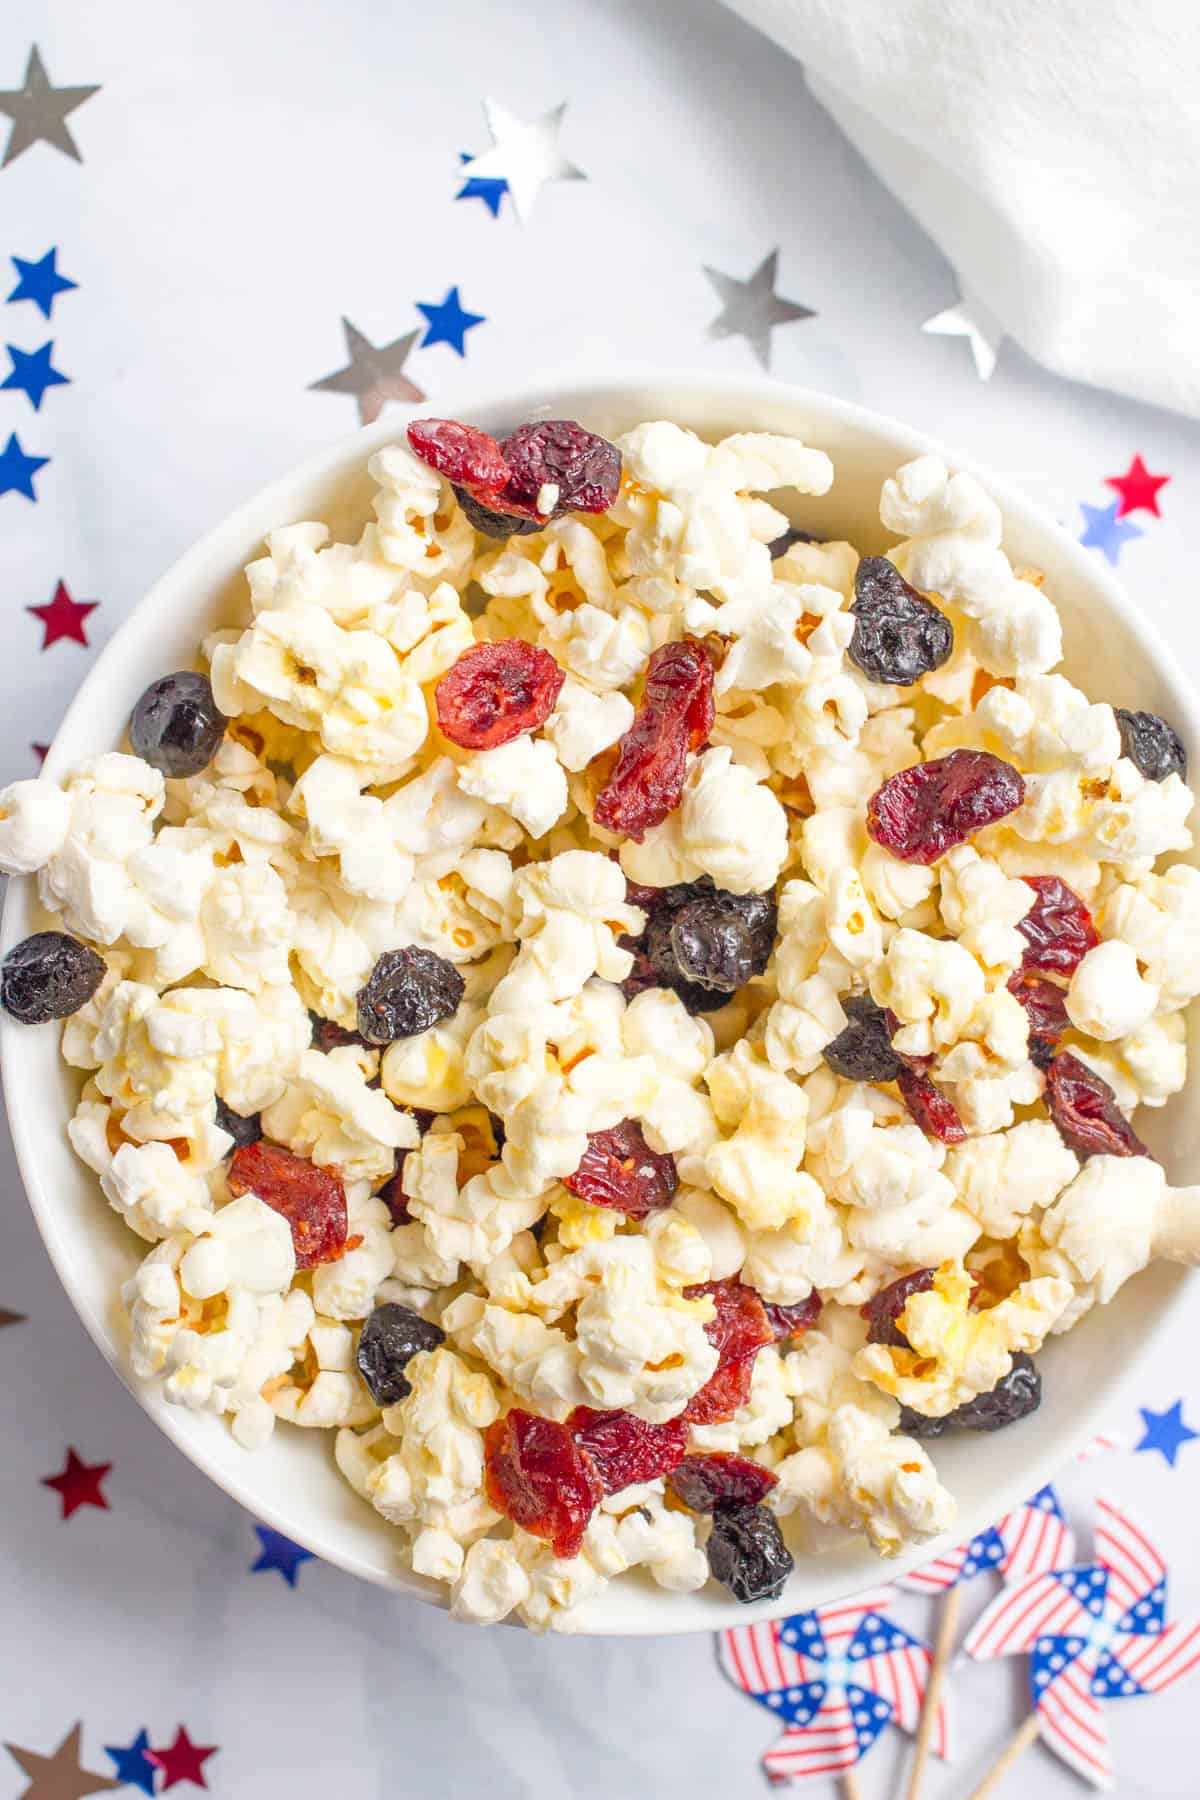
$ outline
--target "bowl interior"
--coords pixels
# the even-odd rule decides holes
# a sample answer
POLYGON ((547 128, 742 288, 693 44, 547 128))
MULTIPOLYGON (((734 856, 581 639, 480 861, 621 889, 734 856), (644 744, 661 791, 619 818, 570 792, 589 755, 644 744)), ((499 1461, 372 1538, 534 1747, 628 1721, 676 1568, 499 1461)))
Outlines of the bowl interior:
MULTIPOLYGON (((333 1563, 401 1592, 440 1602, 439 1590, 394 1566, 394 1532, 351 1492, 333 1465, 330 1434, 280 1428, 265 1451, 242 1452, 219 1420, 174 1409, 126 1370, 119 1292, 144 1250, 104 1204, 94 1177, 74 1157, 65 1134, 79 1084, 58 1058, 56 1034, 0 1021, 6 1093, 18 1158, 34 1212, 58 1272, 92 1337, 150 1414, 184 1452, 254 1514, 333 1563)), ((45 766, 59 778, 84 756, 117 744, 133 702, 154 675, 194 662, 196 645, 206 630, 239 621, 245 610, 241 569, 273 526, 314 517, 331 523, 335 537, 353 537, 370 511, 366 456, 402 432, 405 414, 398 414, 332 448, 258 494, 177 562, 110 642, 68 711, 45 766)), ((830 495, 794 508, 797 521, 824 537, 848 536, 861 550, 884 550, 893 540, 878 523, 879 487, 902 461, 936 447, 912 431, 839 401, 761 380, 637 377, 562 384, 483 400, 469 410, 472 419, 497 433, 532 415, 575 417, 610 436, 646 418, 670 417, 712 438, 734 430, 778 430, 801 436, 831 454, 838 472, 830 495)), ((1040 1412, 1001 1438, 937 1444, 935 1461, 961 1505, 955 1540, 977 1532, 1044 1482, 1109 1416, 1130 1367, 1182 1298, 1183 1272, 1159 1266, 1126 1287, 1116 1302, 1044 1351, 1045 1398, 1040 1412)), ((1177 724, 1196 767, 1200 749, 1196 707, 1165 652, 1096 562, 1025 500, 983 475, 1005 516, 1005 547, 1014 561, 1042 568, 1067 634, 1064 670, 1093 697, 1166 713, 1177 724)), ((681 1597, 628 1577, 579 1611, 578 1628, 587 1632, 658 1633, 717 1628, 840 1599, 929 1556, 930 1547, 885 1566, 861 1546, 801 1561, 782 1601, 747 1610, 711 1591, 681 1597)), ((1142 1122, 1174 1182, 1200 1182, 1200 1124, 1188 1092, 1142 1122)), ((13 880, 9 887, 1 937, 5 948, 43 923, 31 880, 13 880)))

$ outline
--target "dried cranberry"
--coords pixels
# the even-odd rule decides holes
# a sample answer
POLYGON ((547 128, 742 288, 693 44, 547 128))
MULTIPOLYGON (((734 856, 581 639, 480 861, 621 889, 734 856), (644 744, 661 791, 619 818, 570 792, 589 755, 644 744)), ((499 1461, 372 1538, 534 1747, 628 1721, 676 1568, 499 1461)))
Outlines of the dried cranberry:
POLYGON ((311 1048, 325 1054, 334 1049, 352 1045, 363 1046, 365 1041, 359 1032, 340 1026, 335 1022, 320 1016, 310 1010, 309 1015, 312 1027, 311 1048))
POLYGON ((935 1271, 931 1268, 923 1268, 901 1277, 875 1294, 860 1309, 861 1316, 868 1321, 868 1342, 906 1348, 910 1347, 897 1322, 911 1295, 932 1288, 935 1271))
POLYGON ((719 1366, 706 1383, 689 1400, 682 1416, 689 1425, 708 1425, 728 1422, 749 1401, 756 1351, 719 1366))
POLYGON ((769 1470, 750 1459, 731 1453, 687 1455, 667 1478, 667 1487, 691 1512, 713 1513, 728 1507, 754 1505, 762 1501, 777 1483, 777 1477, 769 1470))
POLYGON ((24 1024, 37 1024, 73 1015, 92 998, 104 979, 107 965, 96 952, 76 938, 57 931, 41 931, 24 938, 9 951, 0 967, 0 1004, 11 1017, 24 1024))
POLYGON ((520 425, 500 446, 510 473, 504 499, 536 509, 540 491, 547 484, 559 489, 552 517, 568 511, 603 513, 611 507, 620 488, 621 454, 613 443, 570 420, 548 420, 520 425))
POLYGON ((1030 1058, 1040 1066, 1045 1067, 1045 1059, 1052 1054, 1058 1041, 1070 1025, 1065 1003, 1065 990, 1052 980, 1038 973, 1021 971, 1016 972, 1007 983, 1008 989, 1020 1002, 1028 1016, 1030 1058))
POLYGON ((424 1032, 456 1011, 465 990, 464 978, 453 965, 433 951, 416 944, 384 953, 377 961, 365 986, 357 994, 358 1029, 367 1044, 380 1045, 424 1032))
POLYGON ((891 1041, 894 1018, 887 1011, 874 1003, 868 995, 845 997, 841 1003, 849 1023, 822 1051, 824 1059, 834 1073, 848 1080, 866 1082, 890 1082, 896 1080, 904 1066, 891 1041))
POLYGON ((1173 772, 1186 780, 1187 766, 1186 753, 1178 734, 1168 721, 1159 715, 1116 708, 1115 715, 1120 733, 1122 752, 1146 779, 1161 783, 1173 772))
POLYGON ((435 700, 439 729, 451 742, 472 750, 496 748, 540 727, 552 712, 564 680, 564 672, 548 652, 517 637, 476 645, 464 652, 436 685, 435 700))
POLYGON ((595 800, 594 818, 598 825, 641 842, 647 829, 665 819, 679 804, 685 775, 687 753, 706 745, 715 716, 712 665, 703 647, 695 640, 686 639, 661 646, 649 658, 642 700, 632 725, 620 741, 615 769, 595 800))
POLYGON ((417 1353, 432 1351, 445 1342, 445 1335, 441 1328, 404 1305, 388 1302, 375 1307, 362 1327, 357 1352, 357 1364, 363 1380, 378 1406, 389 1406, 408 1396, 412 1390, 404 1370, 417 1353))
POLYGON ((1056 875, 1024 877, 1025 883, 1035 891, 1035 903, 1016 927, 1028 944, 1022 959, 1022 970, 1040 973, 1070 976, 1083 958, 1100 940, 1088 909, 1076 893, 1056 875))
POLYGON ((714 1515, 713 1527, 706 1545, 706 1552, 712 1577, 729 1589, 738 1601, 745 1604, 779 1597, 794 1567, 794 1559, 784 1543, 777 1519, 764 1505, 722 1509, 714 1515))
POLYGON ((1067 1145, 1084 1159, 1094 1154, 1121 1156, 1149 1155, 1149 1151, 1136 1134, 1118 1106, 1114 1092, 1107 1082, 1071 1052, 1063 1051, 1050 1062, 1046 1077, 1045 1102, 1050 1115, 1067 1145))
POLYGON ((884 782, 868 802, 867 827, 870 837, 902 861, 930 865, 950 849, 1014 811, 1025 799, 1024 779, 1015 768, 989 752, 959 748, 946 756, 901 770, 884 782))
POLYGON ((500 447, 490 435, 476 428, 453 421, 430 418, 414 421, 406 428, 410 447, 420 459, 454 484, 464 488, 487 506, 496 508, 509 478, 509 470, 500 447))
POLYGON ((261 1142, 237 1148, 231 1160, 228 1176, 229 1192, 235 1196, 250 1192, 289 1221, 298 1269, 304 1269, 340 1259, 344 1251, 348 1232, 347 1207, 342 1179, 336 1170, 319 1167, 279 1146, 261 1142))
POLYGON ((215 1124, 232 1138, 235 1150, 260 1141, 263 1135, 260 1114, 243 1115, 233 1112, 218 1095, 215 1107, 215 1124))
POLYGON ((850 610, 856 622, 848 651, 851 660, 872 682, 909 686, 945 663, 953 651, 954 633, 950 619, 906 581, 893 563, 884 556, 861 558, 855 577, 855 598, 850 610))
POLYGON ((378 1192, 377 1197, 387 1205, 394 1226, 411 1222, 408 1196, 404 1193, 403 1182, 404 1165, 410 1153, 409 1149, 395 1150, 395 1171, 378 1192))
POLYGON ((675 991, 691 1014, 714 1010, 725 1004, 730 992, 766 969, 775 941, 778 908, 772 893, 734 894, 716 887, 708 876, 698 881, 656 889, 627 884, 628 901, 647 912, 647 925, 639 938, 622 937, 621 946, 634 952, 634 967, 621 985, 627 1000, 648 987, 660 986, 675 991))
POLYGON ((715 1305, 715 1317, 704 1326, 707 1337, 718 1350, 718 1365, 712 1377, 689 1401, 683 1416, 690 1424, 726 1423, 749 1398, 754 1361, 760 1348, 775 1340, 775 1333, 758 1292, 733 1278, 691 1286, 684 1290, 686 1298, 711 1297, 715 1305))
POLYGON ((604 1411, 580 1406, 570 1414, 566 1426, 594 1464, 606 1495, 638 1483, 651 1481, 669 1473, 685 1456, 688 1438, 688 1426, 681 1416, 659 1424, 648 1423, 623 1410, 604 1411))
POLYGON ((765 1311, 777 1341, 801 1336, 815 1325, 821 1313, 822 1303, 820 1296, 814 1291, 803 1301, 790 1304, 763 1302, 765 1311))
POLYGON ((955 1107, 947 1095, 939 1089, 927 1075, 907 1067, 901 1070, 897 1079, 901 1095, 912 1118, 925 1135, 946 1144, 963 1142, 967 1134, 955 1107))
POLYGON ((603 1493, 600 1477, 590 1457, 578 1445, 567 1425, 515 1408, 487 1427, 484 1439, 484 1486, 491 1504, 526 1531, 549 1542, 556 1556, 566 1558, 577 1555, 589 1520, 603 1493))
POLYGON ((674 1159, 669 1153, 652 1152, 637 1121, 628 1118, 611 1129, 589 1134, 587 1149, 575 1173, 562 1179, 569 1191, 594 1205, 609 1207, 637 1220, 670 1205, 679 1183, 674 1159))

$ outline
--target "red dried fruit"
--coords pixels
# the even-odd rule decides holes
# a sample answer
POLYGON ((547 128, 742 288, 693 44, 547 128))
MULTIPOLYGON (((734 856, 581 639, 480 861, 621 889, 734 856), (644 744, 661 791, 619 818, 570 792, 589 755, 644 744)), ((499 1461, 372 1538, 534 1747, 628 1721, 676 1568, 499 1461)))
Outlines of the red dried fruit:
POLYGON ((436 685, 435 699, 439 729, 452 743, 471 750, 496 748, 540 727, 554 708, 565 674, 550 653, 519 638, 477 644, 463 653, 436 685))
POLYGON ((683 1291, 687 1298, 712 1297, 716 1309, 714 1318, 704 1326, 709 1340, 718 1350, 718 1366, 712 1377, 691 1399, 682 1417, 691 1424, 725 1423, 749 1398, 754 1360, 760 1348, 776 1339, 765 1305, 756 1291, 733 1278, 691 1286, 683 1291))
POLYGON ((597 825, 641 842, 646 830, 665 819, 680 802, 688 753, 706 745, 715 717, 712 665, 702 645, 692 639, 662 645, 649 659, 642 699, 632 726, 620 741, 615 769, 597 797, 593 816, 597 825))
POLYGON ((867 829, 871 838, 902 861, 930 865, 953 847, 1014 811, 1024 801, 1024 780, 1015 768, 989 752, 961 749, 940 758, 903 769, 883 783, 867 804, 867 829))
POLYGON ((1022 958, 1022 970, 1070 976, 1086 953, 1101 941, 1086 905, 1068 885, 1056 876, 1023 877, 1036 894, 1034 905, 1016 927, 1029 944, 1022 958))
POLYGON ((236 1149, 230 1163, 227 1186, 234 1197, 252 1191, 260 1200, 287 1219, 291 1228, 297 1268, 303 1269, 338 1260, 345 1252, 348 1228, 347 1209, 342 1177, 336 1170, 320 1167, 277 1145, 259 1141, 236 1149))
POLYGON ((763 1301, 764 1309, 777 1341, 801 1336, 816 1324, 822 1308, 821 1297, 814 1291, 803 1301, 786 1305, 763 1301))
POLYGON ((753 1460, 731 1453, 688 1455, 668 1477, 666 1486, 692 1512, 713 1513, 726 1507, 759 1504, 777 1483, 777 1476, 753 1460))
POLYGON ((910 1348, 908 1340, 898 1328, 897 1321, 912 1294, 928 1290, 933 1284, 934 1272, 933 1268, 924 1268, 901 1277, 877 1293, 860 1308, 861 1316, 869 1322, 868 1342, 906 1348, 910 1348))
POLYGON ((679 1183, 673 1155, 652 1152, 637 1121, 628 1118, 611 1129, 589 1134, 587 1149, 575 1173, 562 1179, 569 1191, 594 1205, 609 1207, 637 1220, 669 1205, 679 1183))
POLYGON ((691 1397, 681 1417, 690 1425, 704 1425, 729 1422, 750 1397, 755 1352, 719 1367, 706 1384, 691 1397))
POLYGON ((1046 1074, 1045 1102, 1050 1115, 1067 1145, 1084 1159, 1094 1154, 1121 1156, 1138 1156, 1150 1154, 1119 1108, 1114 1092, 1107 1082, 1071 1052, 1063 1051, 1052 1059, 1046 1074))
POLYGON ((1045 1067, 1059 1040, 1071 1024, 1065 1006, 1065 989, 1042 974, 1019 970, 1008 980, 1008 989, 1019 1001, 1027 1012, 1029 1027, 1029 1055, 1038 1067, 1045 1067))
POLYGON ((540 490, 547 483, 560 489, 553 516, 569 510, 596 513, 606 512, 618 495, 621 473, 621 456, 615 445, 571 420, 547 420, 519 426, 500 446, 510 474, 504 497, 510 503, 536 509, 540 490))
POLYGON ((502 1513, 531 1534, 549 1541, 556 1557, 577 1555, 589 1520, 603 1494, 600 1477, 590 1457, 578 1446, 567 1425, 515 1408, 488 1426, 484 1436, 484 1486, 489 1501, 502 1513))
POLYGON ((948 1145, 963 1142, 967 1135, 953 1102, 922 1072, 907 1067, 902 1069, 897 1079, 901 1095, 911 1116, 925 1135, 948 1145))
POLYGON ((501 504, 500 497, 509 479, 509 469, 500 446, 490 435, 476 428, 453 421, 431 418, 414 421, 407 428, 408 443, 419 458, 453 483, 463 487, 476 499, 495 510, 508 510, 501 504))
POLYGON ((580 1406, 568 1416, 567 1427, 582 1450, 592 1459, 606 1495, 667 1474, 680 1463, 686 1452, 689 1429, 681 1416, 661 1424, 648 1423, 623 1410, 604 1411, 580 1406))

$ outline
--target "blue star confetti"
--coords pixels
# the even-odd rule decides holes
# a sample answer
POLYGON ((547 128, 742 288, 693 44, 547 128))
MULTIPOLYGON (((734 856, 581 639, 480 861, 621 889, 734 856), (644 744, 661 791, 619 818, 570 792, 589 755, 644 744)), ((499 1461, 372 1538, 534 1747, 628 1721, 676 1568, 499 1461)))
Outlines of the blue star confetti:
POLYGON ((261 1543, 261 1552, 256 1562, 252 1565, 250 1572, 273 1570, 278 1571, 292 1588, 296 1587, 299 1567, 304 1561, 316 1559, 312 1553, 270 1528, 255 1524, 254 1529, 261 1543))
MULTIPOLYGON (((474 176, 467 178, 454 199, 459 200, 477 198, 483 202, 493 218, 498 218, 503 198, 508 191, 507 179, 474 176)), ((474 159, 470 153, 460 153, 460 163, 468 163, 474 159)))
POLYGON ((118 1780, 151 1795, 155 1794, 155 1780, 157 1765, 150 1761, 146 1753, 149 1748, 148 1730, 142 1728, 128 1747, 105 1746, 105 1752, 113 1761, 118 1780))
POLYGON ((59 385, 67 385, 71 379, 52 366, 53 341, 49 341, 33 352, 26 352, 11 344, 6 346, 11 364, 11 372, 1 384, 0 388, 25 392, 35 411, 39 409, 47 389, 59 385))
POLYGON ((461 358, 465 355, 465 333, 486 321, 485 315, 473 315, 462 307, 457 285, 449 290, 441 304, 416 302, 417 308, 425 317, 429 328, 421 342, 420 349, 444 342, 449 344, 461 358))
POLYGON ((1085 546, 1099 549, 1110 564, 1114 566, 1118 564, 1121 549, 1125 543, 1145 535, 1142 530, 1128 521, 1118 519, 1121 502, 1119 498, 1106 507, 1095 507, 1081 501, 1080 506, 1085 519, 1085 529, 1078 541, 1085 546))
POLYGON ((32 261, 13 255, 11 260, 18 274, 17 285, 7 297, 7 303, 29 301, 37 305, 45 318, 50 319, 54 300, 60 294, 77 288, 78 284, 59 273, 56 265, 57 247, 53 247, 40 260, 32 261))
POLYGON ((1200 1438, 1200 1433, 1185 1424, 1182 1415, 1182 1401, 1178 1400, 1168 1409, 1161 1413, 1145 1408, 1139 1408, 1144 1425, 1143 1437, 1134 1447, 1136 1452, 1159 1452, 1170 1467, 1174 1468, 1179 1451, 1186 1442, 1200 1438))
POLYGON ((0 496, 13 492, 21 494, 30 501, 36 503, 37 498, 32 477, 47 464, 50 459, 30 456, 23 451, 17 435, 12 433, 0 455, 0 496))

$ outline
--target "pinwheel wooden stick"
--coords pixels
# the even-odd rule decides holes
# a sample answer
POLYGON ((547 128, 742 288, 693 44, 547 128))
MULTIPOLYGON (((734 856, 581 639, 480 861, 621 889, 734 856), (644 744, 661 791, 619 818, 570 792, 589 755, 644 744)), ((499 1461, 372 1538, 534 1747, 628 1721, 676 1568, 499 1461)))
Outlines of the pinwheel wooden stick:
POLYGON ((955 1645, 961 1608, 961 1588, 955 1585, 948 1592, 943 1603, 937 1639, 928 1679, 907 1793, 907 1800, 918 1800, 931 1747, 935 1720, 943 1686, 955 1645))
POLYGON ((1006 1748, 980 1784, 972 1793, 968 1800, 983 1800, 995 1791, 1008 1772, 1024 1753, 1036 1740, 1039 1734, 1038 1716, 1036 1710, 1026 1718, 1006 1748))

